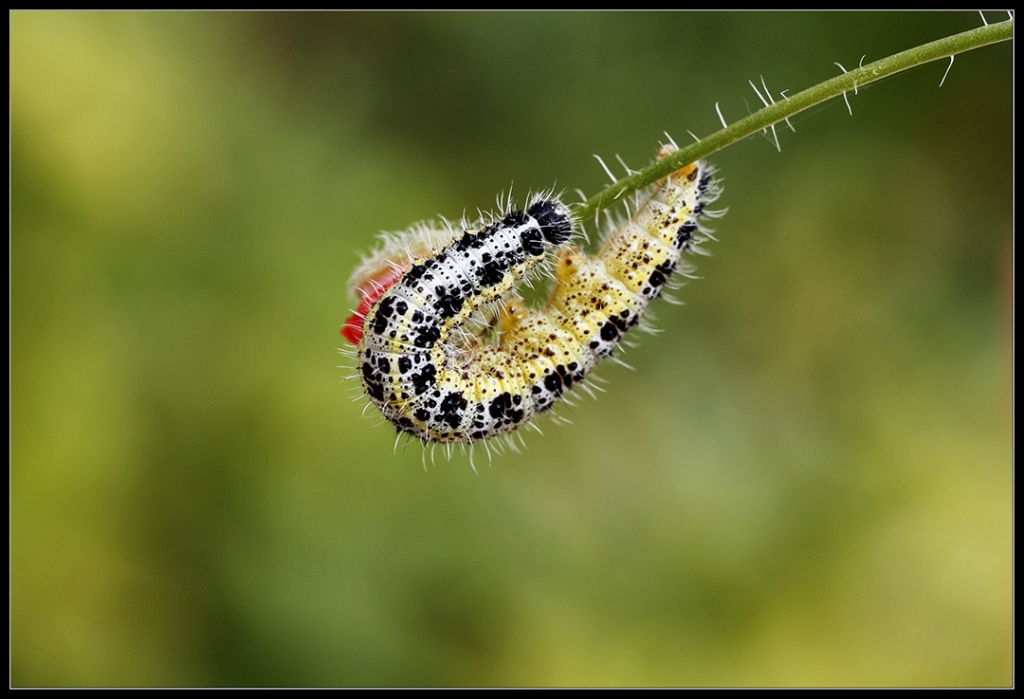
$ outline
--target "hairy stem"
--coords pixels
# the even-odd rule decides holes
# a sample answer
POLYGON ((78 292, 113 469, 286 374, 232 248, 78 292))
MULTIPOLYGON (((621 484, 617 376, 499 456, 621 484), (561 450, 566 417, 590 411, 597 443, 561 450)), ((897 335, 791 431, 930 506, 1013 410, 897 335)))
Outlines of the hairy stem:
POLYGON ((899 72, 933 61, 991 44, 1012 39, 1014 22, 1008 20, 1000 23, 988 25, 925 44, 850 70, 790 97, 784 97, 753 114, 695 143, 685 147, 639 172, 619 180, 575 208, 574 213, 580 220, 586 220, 616 203, 623 197, 647 186, 680 168, 758 132, 763 131, 808 108, 899 72))

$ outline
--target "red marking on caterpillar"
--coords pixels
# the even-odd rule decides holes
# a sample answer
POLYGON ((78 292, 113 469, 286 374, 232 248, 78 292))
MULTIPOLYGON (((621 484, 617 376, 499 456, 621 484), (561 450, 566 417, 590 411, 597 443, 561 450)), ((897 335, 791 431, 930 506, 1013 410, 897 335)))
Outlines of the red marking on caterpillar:
MULTIPOLYGON (((582 382, 600 360, 611 355, 630 329, 639 324, 650 302, 660 295, 681 262, 681 256, 705 240, 700 221, 720 192, 709 168, 700 161, 686 166, 659 181, 650 195, 636 207, 636 213, 610 233, 596 256, 570 245, 575 225, 568 208, 554 197, 535 197, 525 211, 512 210, 493 221, 457 232, 420 224, 401 237, 393 237, 355 273, 354 283, 363 300, 341 333, 357 346, 358 370, 367 396, 397 428, 426 442, 467 443, 509 433, 555 405, 566 393, 582 382), (544 307, 533 309, 513 294, 517 288, 544 260, 554 258, 555 284, 544 307)), ((664 146, 660 158, 676 150, 675 146, 664 146)))
POLYGON ((368 280, 359 290, 362 300, 359 306, 342 327, 341 334, 352 344, 358 346, 363 336, 365 319, 369 310, 394 283, 398 281, 411 264, 411 261, 407 264, 387 268, 378 275, 368 280))

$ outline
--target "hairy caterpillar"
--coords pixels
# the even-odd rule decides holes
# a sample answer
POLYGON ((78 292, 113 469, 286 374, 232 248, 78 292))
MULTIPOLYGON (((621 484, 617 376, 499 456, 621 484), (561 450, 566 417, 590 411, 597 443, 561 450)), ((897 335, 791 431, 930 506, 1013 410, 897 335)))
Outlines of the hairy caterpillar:
MULTIPOLYGON (((595 256, 569 245, 575 225, 569 209, 555 198, 536 197, 524 211, 512 210, 491 224, 458 233, 419 224, 402 238, 393 238, 358 270, 353 281, 363 300, 341 333, 357 347, 358 370, 367 396, 398 429, 427 442, 470 442, 509 433, 551 407, 586 376, 601 359, 610 356, 631 327, 637 326, 651 301, 658 297, 681 262, 681 255, 704 240, 699 222, 720 192, 707 165, 697 161, 663 178, 634 214, 611 232, 595 256), (544 307, 535 310, 513 294, 515 289, 550 253, 554 253, 555 285, 544 307), (487 342, 488 333, 495 333, 497 342, 487 342)), ((675 151, 675 145, 662 147, 660 158, 675 151)))

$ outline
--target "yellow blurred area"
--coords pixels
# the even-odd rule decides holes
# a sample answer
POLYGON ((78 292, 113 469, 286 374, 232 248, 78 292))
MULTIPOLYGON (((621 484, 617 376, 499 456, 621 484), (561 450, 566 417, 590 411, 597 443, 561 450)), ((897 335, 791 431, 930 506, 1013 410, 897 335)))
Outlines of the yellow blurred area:
POLYGON ((1012 681, 1012 452, 1011 407, 1012 55, 1007 43, 960 55, 940 90, 945 63, 923 67, 850 95, 852 119, 841 100, 800 115, 775 143, 754 137, 714 155, 728 209, 694 279, 674 294, 685 306, 657 305, 658 332, 621 355, 636 371, 614 364, 599 371, 605 393, 559 410, 573 425, 544 420, 520 453, 451 457, 400 441, 363 400, 337 332, 352 307, 345 280, 380 230, 493 208, 496 195, 548 188, 595 193, 606 179, 590 154, 638 168, 652 159, 665 130, 679 141, 719 129, 716 102, 731 122, 760 106, 748 79, 792 94, 850 66, 977 26, 977 13, 309 13, 13 12, 11 16, 11 683, 22 686, 1009 686, 1012 681))

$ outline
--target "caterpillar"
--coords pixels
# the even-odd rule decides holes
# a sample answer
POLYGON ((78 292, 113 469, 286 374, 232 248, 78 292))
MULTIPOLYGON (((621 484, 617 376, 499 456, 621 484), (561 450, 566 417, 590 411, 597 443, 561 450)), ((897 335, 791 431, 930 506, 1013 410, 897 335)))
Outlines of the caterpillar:
MULTIPOLYGON (((568 207, 553 196, 534 196, 525 210, 509 210, 497 220, 464 229, 418 224, 404 235, 386 238, 384 246, 358 269, 351 282, 363 299, 341 333, 356 347, 358 372, 367 396, 397 429, 427 442, 468 443, 510 433, 551 408, 586 377, 601 359, 611 356, 629 330, 639 324, 650 302, 659 296, 682 263, 682 253, 695 250, 708 233, 699 223, 720 191, 711 167, 697 161, 661 179, 635 212, 608 235, 596 256, 570 244, 578 227, 568 207), (531 308, 514 291, 544 261, 553 261, 554 286, 542 308, 531 308)), ((674 144, 661 147, 659 158, 676 151, 674 144)))

